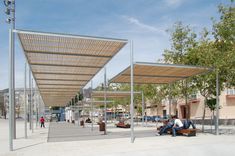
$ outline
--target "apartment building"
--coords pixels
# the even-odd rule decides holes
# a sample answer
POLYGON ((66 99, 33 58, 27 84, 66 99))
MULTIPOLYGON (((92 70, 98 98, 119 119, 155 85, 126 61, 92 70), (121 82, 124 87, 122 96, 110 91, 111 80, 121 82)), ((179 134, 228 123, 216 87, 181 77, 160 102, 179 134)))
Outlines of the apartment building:
MULTIPOLYGON (((204 97, 197 93, 198 94, 191 95, 189 96, 187 104, 186 105, 185 99, 177 99, 177 101, 173 99, 172 102, 171 108, 169 108, 169 100, 167 99, 162 100, 162 104, 151 104, 147 101, 146 107, 146 111, 147 115, 153 116, 154 115, 167 116, 169 113, 170 115, 169 110, 171 110, 171 114, 173 115, 174 114, 178 115, 179 118, 184 118, 189 117, 192 119, 202 119, 204 107, 204 97)), ((231 88, 233 89, 226 89, 222 91, 220 97, 219 95, 219 100, 220 106, 219 113, 220 119, 234 119, 235 121, 235 88, 231 88)), ((213 112, 212 112, 207 106, 205 115, 208 119, 212 117, 213 112)))
MULTIPOLYGON (((22 88, 16 88, 15 91, 15 108, 16 118, 24 118, 24 110, 25 106, 24 93, 24 89, 22 88)), ((36 113, 38 109, 39 115, 44 113, 44 106, 41 100, 39 100, 40 98, 36 91, 33 91, 32 94, 32 100, 33 114, 37 114, 36 113)), ((6 116, 8 117, 9 101, 9 96, 8 89, 7 89, 0 91, 2 92, 3 100, 3 104, 5 108, 6 112, 6 116)), ((29 105, 28 105, 30 101, 30 90, 26 90, 26 105, 28 113, 29 111, 29 105)))

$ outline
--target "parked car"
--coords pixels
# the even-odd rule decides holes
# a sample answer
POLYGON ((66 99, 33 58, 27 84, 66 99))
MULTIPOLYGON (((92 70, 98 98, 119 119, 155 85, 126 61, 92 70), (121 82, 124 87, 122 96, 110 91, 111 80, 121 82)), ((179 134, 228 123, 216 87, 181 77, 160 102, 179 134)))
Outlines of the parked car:
POLYGON ((152 117, 150 116, 144 116, 144 121, 148 120, 146 121, 152 121, 152 117))
POLYGON ((157 122, 163 119, 162 118, 162 117, 158 115, 159 116, 153 116, 152 119, 153 117, 153 122, 157 122))

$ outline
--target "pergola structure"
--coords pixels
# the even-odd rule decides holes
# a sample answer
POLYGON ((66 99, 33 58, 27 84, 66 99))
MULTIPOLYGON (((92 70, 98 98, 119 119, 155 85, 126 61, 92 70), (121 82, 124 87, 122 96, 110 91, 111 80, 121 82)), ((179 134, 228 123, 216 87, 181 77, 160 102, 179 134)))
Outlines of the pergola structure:
MULTIPOLYGON (((9 35, 9 83, 9 142, 10 150, 13 149, 13 130, 12 126, 14 122, 14 97, 13 95, 15 90, 14 85, 14 46, 13 42, 14 34, 17 34, 28 63, 43 101, 46 106, 65 106, 78 91, 88 84, 88 83, 109 61, 119 51, 127 44, 127 40, 74 35, 38 32, 21 30, 10 30, 9 35)), ((133 83, 151 83, 155 84, 160 83, 170 83, 196 75, 210 71, 211 69, 207 68, 179 65, 169 65, 149 63, 133 63, 133 43, 130 41, 130 66, 111 80, 111 82, 120 83, 131 83, 131 110, 131 142, 134 142, 134 132, 133 115, 134 110, 133 101, 134 98, 133 83)), ((105 68, 104 90, 104 94, 105 107, 106 105, 106 85, 106 70, 105 68)), ((218 95, 217 97, 217 111, 218 109, 218 95)), ((217 117, 217 131, 218 129, 218 115, 217 117)), ((30 119, 32 117, 32 109, 30 109, 31 113, 30 119)))
POLYGON ((168 84, 173 83, 180 80, 186 79, 193 76, 207 73, 213 70, 214 69, 203 67, 191 66, 187 65, 165 64, 159 63, 137 62, 133 63, 133 53, 131 49, 131 65, 129 66, 124 70, 110 80, 111 83, 130 83, 131 85, 131 116, 131 142, 134 142, 134 132, 133 115, 134 109, 133 98, 133 85, 134 83, 141 84, 168 84))
MULTIPOLYGON (((9 102, 10 108, 9 127, 10 131, 9 136, 9 140, 10 150, 13 150, 13 125, 15 119, 14 116, 14 98, 13 94, 15 89, 13 83, 14 85, 14 46, 13 42, 14 34, 17 34, 24 53, 36 83, 38 89, 43 101, 46 106, 64 106, 85 86, 129 41, 122 39, 105 38, 99 37, 85 36, 66 34, 50 33, 20 30, 10 30, 9 35, 9 57, 10 63, 9 70, 10 68, 9 81, 9 102)), ((30 118, 32 118, 32 113, 31 114, 30 118)), ((32 112, 32 109, 29 110, 32 112)))
POLYGON ((50 106, 63 106, 75 96, 77 92, 85 86, 104 66, 117 52, 124 47, 128 40, 123 40, 117 39, 82 36, 62 34, 49 33, 35 32, 30 31, 16 30, 15 32, 17 33, 24 52, 31 69, 33 75, 38 87, 45 105, 50 106))
MULTIPOLYGON (((129 91, 107 91, 106 93, 106 97, 109 98, 122 98, 129 97, 131 96, 131 92, 129 91)), ((104 98, 104 96, 105 92, 103 91, 92 91, 92 97, 95 98, 104 98)), ((143 92, 137 91, 139 92, 134 92, 134 94, 140 94, 143 92)))
MULTIPOLYGON (((129 91, 105 91, 107 92, 103 91, 92 91, 92 97, 95 98, 124 98, 129 97, 131 96, 131 92, 129 91)), ((145 110, 144 101, 144 96, 143 91, 135 91, 133 94, 137 95, 140 94, 142 98, 142 126, 144 126, 144 108, 145 110)))
MULTIPOLYGON (((133 64, 133 79, 134 83, 139 84, 168 84, 173 83, 180 80, 186 79, 193 76, 206 73, 212 70, 211 68, 199 67, 195 66, 183 65, 167 64, 157 63, 141 62, 137 62, 133 64)), ((110 82, 115 83, 130 83, 131 70, 130 66, 121 72, 116 76, 110 80, 110 82)))

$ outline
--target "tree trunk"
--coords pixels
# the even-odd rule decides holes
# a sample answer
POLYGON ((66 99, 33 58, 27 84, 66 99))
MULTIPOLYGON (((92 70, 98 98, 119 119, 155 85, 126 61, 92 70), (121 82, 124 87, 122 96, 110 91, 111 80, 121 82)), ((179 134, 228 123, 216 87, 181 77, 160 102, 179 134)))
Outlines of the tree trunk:
POLYGON ((213 117, 212 118, 213 124, 215 124, 215 110, 213 110, 213 115, 212 113, 213 117))
POLYGON ((5 110, 4 115, 4 119, 6 119, 6 116, 7 114, 5 110))
POLYGON ((188 98, 187 93, 188 95, 187 90, 187 80, 185 80, 185 99, 186 113, 186 119, 190 119, 189 109, 188 102, 188 98))
POLYGON ((5 118, 3 119, 6 119, 6 107, 4 103, 3 103, 1 107, 1 113, 2 111, 1 115, 5 118))
POLYGON ((185 95, 185 99, 186 113, 186 119, 189 119, 190 117, 189 112, 189 108, 188 103, 187 94, 185 95))
POLYGON ((2 112, 3 110, 2 114, 4 117, 5 120, 6 118, 7 113, 5 107, 5 105, 3 109, 2 112))
POLYGON ((202 121, 202 132, 204 132, 204 128, 205 118, 206 108, 206 104, 207 98, 205 98, 204 101, 204 107, 202 121))

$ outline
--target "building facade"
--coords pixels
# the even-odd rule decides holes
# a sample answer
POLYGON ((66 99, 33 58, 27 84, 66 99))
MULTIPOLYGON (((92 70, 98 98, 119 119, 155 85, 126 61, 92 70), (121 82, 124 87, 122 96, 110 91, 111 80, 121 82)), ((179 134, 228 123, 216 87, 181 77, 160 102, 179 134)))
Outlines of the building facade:
MULTIPOLYGON (((16 88, 15 91, 15 114, 16 118, 24 118, 25 105, 27 108, 27 115, 29 111, 30 95, 31 95, 30 90, 26 90, 26 100, 24 98, 24 89, 22 88, 16 88), (26 105, 25 104, 26 101, 26 105)), ((40 98, 39 94, 37 94, 35 90, 32 93, 32 100, 31 98, 32 104, 33 114, 35 115, 38 111, 38 115, 43 115, 44 113, 44 105, 42 101, 40 98)), ((3 104, 6 111, 6 116, 8 119, 9 109, 9 94, 8 89, 4 89, 6 90, 2 90, 1 92, 3 99, 3 104)), ((1 95, 0 97, 1 99, 1 95)))
MULTIPOLYGON (((169 100, 167 99, 162 100, 162 104, 151 104, 147 102, 146 107, 146 111, 147 115, 152 116, 158 115, 162 116, 166 116, 170 114, 172 115, 176 115, 180 118, 186 118, 188 117, 192 119, 202 119, 204 108, 204 100, 205 98, 198 93, 193 95, 192 96, 191 94, 187 100, 187 104, 186 105, 185 99, 172 100, 171 109, 169 106, 169 100)), ((220 96, 219 97, 219 105, 220 103, 219 115, 220 119, 235 119, 235 88, 231 88, 233 89, 226 89, 222 91, 220 96)), ((213 110, 212 112, 207 106, 206 108, 205 117, 208 119, 212 118, 213 114, 213 110)))

